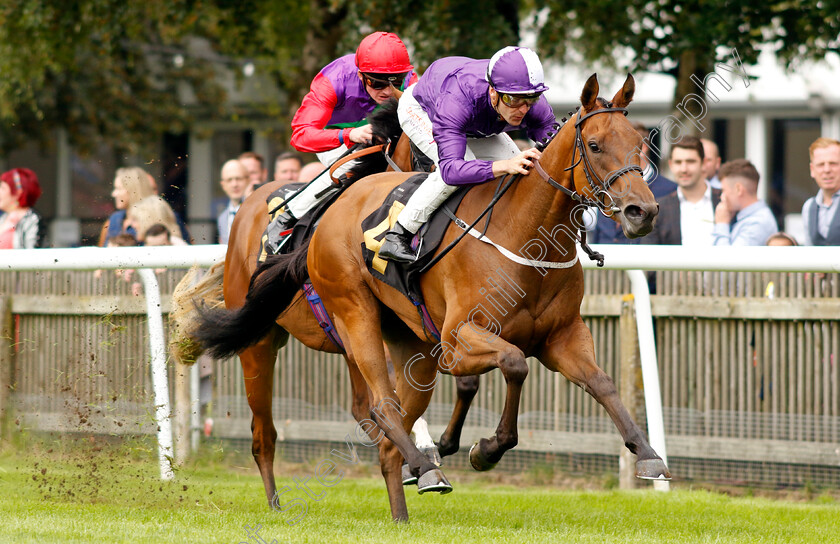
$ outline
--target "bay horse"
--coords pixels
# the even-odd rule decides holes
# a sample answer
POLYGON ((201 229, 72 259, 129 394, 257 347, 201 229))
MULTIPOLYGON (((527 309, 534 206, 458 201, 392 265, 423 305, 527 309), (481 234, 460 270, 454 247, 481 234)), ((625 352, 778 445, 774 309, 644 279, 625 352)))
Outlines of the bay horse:
MULTIPOLYGON (((244 200, 234 219, 224 262, 213 266, 204 277, 198 278, 197 269, 193 269, 180 281, 173 294, 173 303, 170 315, 170 353, 177 362, 192 365, 205 351, 205 347, 193 336, 199 316, 195 303, 204 308, 239 308, 246 304, 251 279, 258 267, 257 259, 262 250, 262 236, 269 221, 267 196, 290 181, 266 183, 244 200)), ((300 292, 285 311, 276 320, 276 326, 264 327, 260 337, 236 350, 242 366, 247 399, 252 413, 252 454, 258 467, 269 504, 275 508, 276 486, 273 466, 277 433, 273 421, 272 408, 274 367, 278 350, 285 345, 291 334, 309 348, 323 352, 343 354, 342 350, 328 338, 300 292)), ((391 161, 401 170, 411 170, 412 160, 410 145, 396 121, 396 101, 381 108, 380 113, 371 116, 375 142, 397 141, 391 161)), ((456 417, 441 439, 449 454, 457 452, 461 429, 469 405, 463 399, 472 399, 478 386, 477 380, 467 377, 459 381, 456 417)), ((351 411, 357 422, 367 419, 371 408, 369 390, 354 361, 347 359, 352 399, 351 411)), ((382 464, 394 519, 407 519, 401 466, 382 464)), ((387 164, 382 156, 368 155, 358 178, 371 171, 384 171, 387 164)), ((401 366, 413 353, 401 345, 388 345, 391 356, 401 366)), ((432 442, 423 452, 433 459, 437 453, 432 442)), ((269 304, 265 309, 272 313, 273 307, 269 304)))
MULTIPOLYGON (((204 311, 194 338, 217 355, 229 354, 258 341, 279 315, 281 320, 298 305, 300 286, 308 276, 322 299, 345 346, 349 366, 357 368, 371 392, 371 416, 389 441, 381 441, 380 457, 394 519, 407 519, 403 494, 395 477, 404 457, 413 475, 445 481, 445 475, 412 444, 407 432, 428 405, 433 387, 421 387, 417 384, 432 384, 438 371, 458 376, 474 376, 499 367, 508 386, 501 420, 493 437, 481 439, 470 451, 470 462, 477 470, 490 470, 517 441, 517 416, 522 385, 528 373, 526 356, 536 356, 542 364, 583 388, 606 409, 631 452, 637 454, 636 475, 641 478, 669 478, 671 474, 621 402, 612 379, 596 365, 592 337, 580 315, 584 276, 576 256, 573 217, 578 201, 607 210, 630 239, 650 233, 658 207, 641 174, 638 152, 642 140, 624 116, 636 88, 630 75, 610 103, 598 97, 598 80, 593 74, 582 88, 580 111, 545 148, 539 166, 513 184, 497 201, 485 234, 496 246, 466 237, 421 277, 420 285, 429 313, 442 335, 441 343, 430 343, 414 305, 400 293, 370 276, 360 250, 365 239, 359 223, 382 204, 388 192, 412 174, 388 173, 374 175, 348 189, 324 215, 309 244, 287 255, 272 257, 255 273, 241 309, 204 311), (510 260, 495 248, 518 249, 534 245, 543 249, 537 258, 510 260), (397 371, 397 391, 389 379, 382 339, 390 347, 397 371)), ((464 198, 455 213, 471 222, 496 196, 494 183, 475 186, 464 198)), ((448 246, 461 232, 454 223, 446 232, 441 247, 448 246)))

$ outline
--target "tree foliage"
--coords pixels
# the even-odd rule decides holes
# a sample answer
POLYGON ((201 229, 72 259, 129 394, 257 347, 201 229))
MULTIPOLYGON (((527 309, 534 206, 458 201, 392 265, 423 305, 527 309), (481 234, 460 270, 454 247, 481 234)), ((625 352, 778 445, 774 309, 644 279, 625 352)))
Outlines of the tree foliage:
POLYGON ((183 28, 188 30, 195 25, 195 19, 172 4, 153 2, 139 3, 111 1, 76 2, 12 0, 4 3, 0 11, 0 71, 5 75, 0 80, 0 134, 3 148, 8 149, 31 137, 48 142, 54 128, 60 126, 68 129, 71 142, 77 145, 90 144, 90 135, 97 134, 120 141, 128 133, 140 134, 165 120, 176 130, 187 118, 172 99, 171 87, 175 78, 192 82, 199 93, 213 91, 204 86, 200 72, 185 70, 177 71, 171 63, 151 63, 145 51, 148 46, 171 44, 183 28))
POLYGON ((413 51, 415 65, 422 69, 437 57, 454 54, 486 58, 501 46, 518 42, 518 0, 435 0, 431 2, 371 0, 352 2, 345 0, 152 0, 137 3, 119 0, 7 0, 0 5, 0 145, 0 154, 34 139, 48 145, 58 127, 66 129, 72 146, 83 153, 103 140, 122 152, 136 152, 159 141, 160 133, 188 131, 195 120, 237 119, 244 115, 261 115, 287 123, 317 71, 336 56, 354 51, 361 37, 374 30, 392 30, 405 39, 413 51), (242 107, 229 102, 221 80, 232 74, 242 82, 245 65, 250 65, 285 95, 287 101, 242 107))
POLYGON ((628 71, 647 70, 664 72, 677 77, 676 104, 692 89, 689 78, 692 74, 700 78, 714 69, 715 62, 723 60, 734 47, 744 63, 755 63, 760 52, 759 45, 768 44, 775 48, 778 56, 792 69, 800 59, 822 57, 831 49, 837 50, 840 31, 840 0, 652 0, 605 0, 597 3, 584 0, 535 0, 539 30, 538 42, 542 55, 566 61, 605 62, 614 66, 621 62, 628 71))
POLYGON ((122 0, 82 0, 74 3, 61 0, 8 0, 0 6, 0 128, 0 150, 7 151, 28 140, 51 141, 56 127, 66 128, 72 145, 83 152, 103 139, 122 151, 135 151, 140 147, 158 141, 161 133, 186 131, 197 115, 210 119, 225 118, 236 114, 226 106, 226 95, 216 76, 221 70, 239 69, 248 56, 273 51, 271 67, 276 71, 299 62, 295 52, 303 35, 299 30, 305 10, 291 0, 248 1, 152 0, 128 3, 122 0), (284 23, 264 16, 268 9, 289 15, 284 23))
POLYGON ((771 44, 792 68, 799 59, 818 57, 838 46, 840 0, 604 0, 598 3, 579 0, 463 0, 358 0, 147 0, 139 3, 120 0, 5 0, 0 9, 0 153, 29 141, 51 142, 57 126, 65 128, 74 147, 82 152, 103 140, 126 152, 159 141, 160 133, 188 131, 195 120, 235 119, 242 115, 260 115, 288 122, 315 73, 335 56, 354 51, 362 36, 376 29, 396 32, 410 45, 414 63, 421 71, 437 58, 453 54, 485 59, 502 46, 519 42, 519 21, 524 11, 534 14, 541 56, 571 62, 622 64, 627 70, 653 70, 673 74, 678 80, 676 103, 691 89, 689 76, 704 77, 729 49, 736 47, 744 64, 756 61, 760 44, 771 44), (241 82, 245 65, 250 65, 285 95, 287 101, 244 107, 229 102, 220 76, 234 74, 241 82))
POLYGON ((422 70, 439 57, 456 55, 477 58, 488 58, 501 47, 519 43, 519 2, 515 0, 434 0, 430 1, 406 0, 395 2, 388 0, 370 0, 363 2, 352 3, 345 26, 347 31, 342 45, 352 47, 363 35, 372 30, 382 30, 395 32, 408 43, 414 54, 412 61, 422 70))

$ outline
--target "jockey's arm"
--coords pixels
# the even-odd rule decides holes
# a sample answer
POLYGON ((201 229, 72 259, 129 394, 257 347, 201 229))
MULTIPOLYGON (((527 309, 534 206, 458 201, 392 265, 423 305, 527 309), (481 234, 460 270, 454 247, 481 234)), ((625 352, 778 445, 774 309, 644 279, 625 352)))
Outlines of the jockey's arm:
POLYGON ((434 137, 437 144, 439 157, 438 164, 443 180, 449 185, 467 185, 485 182, 494 178, 492 162, 483 160, 465 160, 467 145, 467 128, 470 122, 470 112, 459 104, 463 103, 459 95, 450 93, 443 93, 437 98, 435 111, 430 113, 433 126, 434 137))
POLYGON ((356 129, 349 128, 343 129, 325 129, 338 102, 335 91, 329 79, 320 74, 312 81, 309 93, 305 96, 300 107, 292 120, 292 131, 291 144, 297 151, 317 153, 334 149, 342 145, 351 146, 354 141, 349 134, 356 129))
POLYGON ((467 145, 466 131, 467 119, 458 112, 447 113, 435 115, 435 138, 438 145, 439 159, 439 167, 444 181, 449 185, 460 185, 482 183, 493 179, 504 174, 527 174, 531 164, 531 159, 539 159, 541 153, 534 148, 526 150, 511 158, 492 161, 476 160, 465 160, 467 145))

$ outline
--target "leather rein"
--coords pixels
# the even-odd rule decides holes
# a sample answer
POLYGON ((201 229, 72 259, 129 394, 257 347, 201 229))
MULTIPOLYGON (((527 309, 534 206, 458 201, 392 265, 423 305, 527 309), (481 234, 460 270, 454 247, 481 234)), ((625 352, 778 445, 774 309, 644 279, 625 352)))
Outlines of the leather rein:
MULTIPOLYGON (((629 165, 613 172, 603 181, 594 171, 584 144, 581 131, 582 123, 588 118, 601 113, 621 112, 626 116, 629 111, 625 108, 610 107, 594 110, 582 116, 578 112, 578 118, 575 124, 575 141, 571 165, 563 171, 571 171, 571 179, 572 189, 567 188, 548 175, 537 160, 532 161, 536 172, 548 183, 574 200, 579 202, 588 207, 597 207, 605 216, 610 217, 619 210, 609 192, 611 185, 619 178, 628 172, 637 171, 641 176, 644 172, 639 165, 629 165), (595 198, 592 199, 575 191, 574 170, 583 160, 583 170, 589 186, 595 198)), ((558 130, 554 137, 560 134, 558 130)))

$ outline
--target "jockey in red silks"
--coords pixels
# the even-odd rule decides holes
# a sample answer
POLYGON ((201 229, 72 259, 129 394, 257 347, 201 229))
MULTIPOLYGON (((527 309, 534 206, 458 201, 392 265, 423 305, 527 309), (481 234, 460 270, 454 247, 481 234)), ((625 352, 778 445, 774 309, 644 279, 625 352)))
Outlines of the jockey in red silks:
POLYGON ((544 84, 543 68, 535 52, 520 47, 504 47, 490 59, 478 60, 462 57, 443 58, 431 64, 418 83, 408 88, 399 100, 398 113, 401 126, 412 142, 437 165, 437 169, 429 175, 407 202, 392 230, 387 233, 379 252, 380 257, 399 262, 412 262, 416 256, 410 245, 411 238, 445 200, 461 185, 484 183, 504 174, 527 174, 532 159, 539 159, 540 153, 535 147, 521 152, 506 132, 521 129, 534 141, 544 140, 553 131, 555 116, 543 93, 549 88, 544 84))
MULTIPOLYGON (((403 89, 417 81, 406 46, 394 33, 376 32, 362 39, 355 54, 342 56, 322 69, 312 82, 310 90, 293 118, 291 144, 297 151, 314 152, 325 166, 329 166, 354 144, 369 142, 373 136, 365 118, 378 106, 394 95, 394 88, 403 89)), ((327 190, 334 186, 326 172, 319 176, 287 204, 285 212, 278 217, 282 231, 288 230, 299 218, 331 193, 327 190)), ((336 172, 337 176, 350 167, 349 163, 336 172)))

